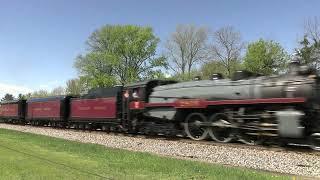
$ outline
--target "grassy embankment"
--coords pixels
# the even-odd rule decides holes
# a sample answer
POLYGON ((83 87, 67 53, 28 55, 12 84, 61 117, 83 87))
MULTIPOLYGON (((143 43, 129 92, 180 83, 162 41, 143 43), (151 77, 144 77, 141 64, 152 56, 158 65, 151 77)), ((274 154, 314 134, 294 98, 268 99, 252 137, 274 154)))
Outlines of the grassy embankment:
POLYGON ((0 129, 0 179, 101 179, 288 179, 291 177, 280 177, 274 174, 238 168, 233 168, 191 161, 156 156, 146 153, 140 153, 123 150, 107 148, 99 145, 74 142, 60 139, 8 130, 0 129))

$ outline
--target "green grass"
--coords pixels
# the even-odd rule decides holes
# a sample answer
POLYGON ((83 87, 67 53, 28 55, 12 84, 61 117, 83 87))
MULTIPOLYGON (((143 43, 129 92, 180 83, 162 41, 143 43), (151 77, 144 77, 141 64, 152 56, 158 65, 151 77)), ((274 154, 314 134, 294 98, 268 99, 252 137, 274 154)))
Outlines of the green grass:
POLYGON ((195 179, 289 179, 290 177, 277 175, 270 173, 263 172, 239 168, 234 168, 185 160, 181 160, 153 155, 149 154, 109 148, 93 144, 87 144, 69 141, 61 139, 9 130, 0 129, 0 179, 101 179, 195 179))

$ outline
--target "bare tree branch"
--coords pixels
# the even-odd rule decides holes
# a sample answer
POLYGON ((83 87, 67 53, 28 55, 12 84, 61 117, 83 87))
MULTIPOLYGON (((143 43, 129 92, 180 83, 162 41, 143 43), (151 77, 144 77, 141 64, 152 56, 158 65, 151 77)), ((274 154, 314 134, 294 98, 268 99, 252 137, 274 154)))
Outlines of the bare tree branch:
POLYGON ((228 26, 221 28, 213 33, 213 42, 210 49, 211 57, 211 59, 217 60, 221 62, 228 72, 228 76, 230 76, 235 62, 239 61, 241 57, 241 52, 244 48, 244 43, 242 42, 241 35, 239 32, 235 31, 233 27, 229 26, 228 26))
POLYGON ((207 58, 207 46, 208 32, 207 28, 203 27, 198 28, 193 25, 179 25, 169 39, 166 44, 166 50, 169 57, 168 58, 170 62, 169 66, 174 72, 183 74, 188 73, 189 77, 192 69, 197 63, 201 63, 203 61, 207 58))
POLYGON ((305 34, 311 39, 316 42, 320 42, 320 18, 318 17, 313 17, 315 18, 310 18, 306 21, 305 22, 305 34))

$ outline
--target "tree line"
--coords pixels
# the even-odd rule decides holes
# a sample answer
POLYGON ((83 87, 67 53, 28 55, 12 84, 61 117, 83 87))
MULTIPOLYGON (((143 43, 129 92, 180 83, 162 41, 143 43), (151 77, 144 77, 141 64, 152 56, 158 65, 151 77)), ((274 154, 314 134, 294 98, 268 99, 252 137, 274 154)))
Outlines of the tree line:
MULTIPOLYGON (((78 73, 78 78, 68 80, 65 87, 58 87, 49 92, 45 90, 41 90, 31 93, 23 95, 19 95, 17 99, 24 99, 32 97, 44 97, 54 95, 62 95, 66 94, 77 95, 87 92, 90 88, 105 87, 111 87, 115 85, 125 85, 129 83, 151 79, 171 79, 183 81, 191 80, 195 76, 201 76, 208 79, 214 73, 220 73, 227 77, 231 77, 235 71, 244 69, 256 73, 264 75, 279 74, 286 72, 288 63, 291 57, 281 44, 273 40, 261 38, 253 42, 245 42, 242 37, 241 32, 237 31, 235 27, 229 26, 222 27, 214 31, 211 30, 207 27, 201 27, 193 25, 178 25, 175 30, 167 39, 162 41, 161 46, 159 46, 160 40, 154 33, 152 28, 148 27, 132 25, 105 25, 92 33, 89 37, 86 43, 87 49, 85 53, 78 55, 75 59, 74 67, 78 73)), ((304 33, 297 46, 294 50, 296 55, 300 58, 303 64, 319 69, 320 57, 320 17, 314 17, 307 20, 304 25, 304 33)), ((15 98, 12 95, 6 94, 3 100, 10 100, 15 98)))

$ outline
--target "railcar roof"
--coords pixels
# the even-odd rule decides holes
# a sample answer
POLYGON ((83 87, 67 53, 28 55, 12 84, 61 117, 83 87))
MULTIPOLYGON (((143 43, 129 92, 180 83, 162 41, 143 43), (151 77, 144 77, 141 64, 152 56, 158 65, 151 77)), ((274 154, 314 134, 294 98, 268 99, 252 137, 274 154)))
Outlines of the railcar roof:
POLYGON ((23 100, 11 100, 9 101, 1 101, 0 104, 14 104, 19 102, 23 100))
POLYGON ((26 101, 28 102, 26 103, 31 102, 40 102, 49 101, 58 100, 62 100, 68 97, 71 97, 69 96, 61 95, 63 96, 53 96, 41 98, 32 98, 26 101))
POLYGON ((87 94, 85 94, 77 98, 87 99, 98 98, 109 97, 113 97, 117 96, 118 93, 122 91, 122 86, 116 86, 114 87, 98 88, 96 88, 89 90, 87 94))

